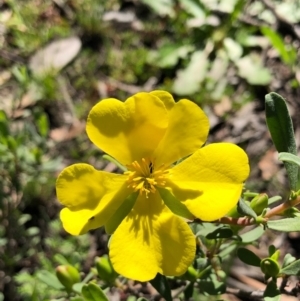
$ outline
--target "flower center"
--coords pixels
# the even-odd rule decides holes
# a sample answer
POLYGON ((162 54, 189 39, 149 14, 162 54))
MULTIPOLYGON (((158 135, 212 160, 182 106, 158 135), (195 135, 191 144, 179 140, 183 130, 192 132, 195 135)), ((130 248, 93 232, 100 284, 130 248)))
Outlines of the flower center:
POLYGON ((164 187, 166 183, 166 178, 168 177, 170 170, 165 168, 164 164, 158 168, 155 167, 152 161, 148 159, 143 158, 139 161, 135 161, 128 165, 127 164, 128 171, 123 173, 128 176, 127 183, 128 181, 128 187, 132 187, 134 191, 138 191, 141 193, 145 193, 147 198, 149 193, 154 193, 156 190, 156 186, 164 187))

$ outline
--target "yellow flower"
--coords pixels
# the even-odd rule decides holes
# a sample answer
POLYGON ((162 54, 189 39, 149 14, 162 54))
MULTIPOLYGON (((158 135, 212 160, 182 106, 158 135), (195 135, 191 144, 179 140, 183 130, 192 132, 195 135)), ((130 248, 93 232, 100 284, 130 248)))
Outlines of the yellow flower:
POLYGON ((110 258, 115 270, 127 278, 143 281, 153 279, 157 273, 174 276, 183 274, 195 257, 195 239, 188 225, 179 215, 191 219, 196 217, 206 221, 212 221, 223 216, 235 206, 241 193, 243 184, 249 173, 248 159, 243 150, 233 144, 225 143, 212 144, 201 148, 206 141, 209 129, 208 119, 202 110, 194 103, 185 99, 175 103, 171 95, 163 91, 154 91, 150 93, 138 93, 123 102, 116 99, 105 99, 94 106, 89 114, 86 129, 89 138, 95 145, 127 167, 127 171, 122 174, 113 174, 96 170, 88 164, 75 164, 65 168, 59 176, 56 184, 58 200, 65 206, 60 215, 65 230, 73 235, 78 235, 99 227, 105 226, 107 232, 113 234, 110 244, 110 258), (188 156, 188 158, 174 166, 177 161, 188 156))

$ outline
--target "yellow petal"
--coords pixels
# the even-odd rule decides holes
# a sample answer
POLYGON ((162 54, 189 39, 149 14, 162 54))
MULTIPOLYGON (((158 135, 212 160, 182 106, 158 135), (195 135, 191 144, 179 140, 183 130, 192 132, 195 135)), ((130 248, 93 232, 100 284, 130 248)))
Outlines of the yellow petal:
POLYGON ((107 99, 103 100, 94 106, 89 114, 86 128, 88 136, 93 143, 105 152, 116 159, 124 165, 132 163, 133 161, 151 157, 158 144, 165 132, 168 124, 167 111, 163 102, 157 96, 147 93, 141 92, 127 99, 124 103, 115 99, 107 99))
POLYGON ((209 122, 207 117, 203 111, 195 104, 189 100, 183 99, 175 104, 169 113, 169 124, 166 132, 154 154, 155 165, 160 166, 164 164, 167 166, 191 154, 201 147, 206 141, 209 129, 209 122))
POLYGON ((175 103, 173 96, 168 92, 161 90, 156 90, 149 93, 152 95, 154 95, 160 99, 164 104, 168 112, 169 111, 174 107, 175 103))
POLYGON ((115 270, 122 275, 128 278, 140 281, 147 281, 152 279, 159 273, 168 276, 177 276, 183 274, 192 262, 195 255, 195 237, 186 222, 174 215, 165 207, 157 193, 155 194, 150 194, 148 198, 140 197, 132 211, 122 222, 112 237, 110 245, 110 258, 115 270))
POLYGON ((243 183, 249 175, 249 169, 248 158, 245 152, 237 146, 229 143, 216 143, 203 147, 171 170, 171 176, 167 184, 172 190, 175 197, 184 203, 191 213, 202 220, 207 221, 215 220, 223 216, 236 205, 241 194, 243 183))
POLYGON ((67 207, 62 210, 60 216, 64 227, 66 231, 73 235, 83 234, 89 230, 97 228, 105 224, 106 222, 120 206, 124 200, 132 191, 127 188, 126 180, 126 176, 109 173, 95 170, 91 165, 85 164, 74 164, 64 169, 59 176, 56 183, 57 196, 60 202, 67 207))

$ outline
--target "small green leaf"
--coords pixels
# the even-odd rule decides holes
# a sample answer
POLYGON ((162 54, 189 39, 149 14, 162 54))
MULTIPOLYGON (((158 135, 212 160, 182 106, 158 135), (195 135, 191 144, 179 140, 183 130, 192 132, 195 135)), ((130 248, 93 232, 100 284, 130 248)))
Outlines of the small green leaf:
POLYGON ((169 190, 163 188, 157 187, 157 189, 159 192, 159 193, 167 207, 175 214, 185 218, 188 219, 193 220, 195 217, 192 215, 184 204, 175 198, 169 190))
POLYGON ((83 298, 84 296, 85 301, 109 301, 107 297, 102 290, 98 285, 92 282, 88 283, 90 284, 86 284, 82 287, 82 291, 81 291, 83 298))
MULTIPOLYGON (((285 101, 279 94, 273 92, 265 95, 266 121, 274 144, 278 152, 286 152, 297 156, 297 151, 292 121, 285 101)), ((297 190, 298 174, 298 166, 289 162, 284 163, 288 176, 290 184, 292 190, 297 190)))
POLYGON ((202 270, 204 270, 209 264, 208 258, 207 257, 201 258, 202 257, 196 259, 196 268, 201 271, 202 270))
POLYGON ((108 234, 112 234, 117 228, 126 216, 129 214, 135 203, 139 194, 139 192, 134 192, 127 197, 121 205, 115 212, 113 215, 105 225, 105 229, 108 234))
POLYGON ((7 116, 4 110, 0 110, 0 131, 1 135, 5 137, 9 135, 9 121, 7 116))
POLYGON ((177 71, 175 80, 172 87, 172 91, 179 95, 187 95, 195 93, 199 91, 201 82, 205 79, 209 63, 206 52, 202 50, 197 50, 191 55, 191 59, 188 65, 185 69, 179 70, 177 71))
POLYGON ((282 265, 282 268, 285 268, 286 267, 295 261, 296 259, 295 257, 288 253, 284 256, 284 257, 282 265))
POLYGON ((206 293, 210 295, 219 295, 225 293, 226 289, 226 283, 225 285, 224 281, 219 281, 217 276, 215 274, 211 274, 208 278, 200 279, 199 280, 199 286, 200 292, 202 292, 206 293))
POLYGON ((240 199, 238 203, 238 212, 243 215, 249 216, 255 218, 257 217, 257 215, 253 209, 241 198, 240 199))
POLYGON ((289 232, 300 231, 300 217, 295 217, 297 218, 288 218, 277 220, 268 221, 267 224, 268 228, 270 229, 279 231, 284 232, 289 232))
POLYGON ((244 78, 249 84, 256 85, 267 85, 271 82, 272 78, 271 74, 269 70, 263 66, 262 61, 260 56, 253 53, 252 54, 244 56, 235 62, 238 69, 238 73, 240 77, 244 78))
POLYGON ((255 241, 263 235, 265 231, 263 227, 261 226, 259 226, 251 230, 240 235, 240 239, 241 238, 243 243, 247 244, 255 241))
POLYGON ((82 289, 85 284, 86 283, 81 282, 80 283, 76 283, 72 286, 72 290, 77 293, 80 294, 81 294, 82 289))
POLYGON ((237 255, 240 260, 249 265, 260 267, 261 260, 256 254, 249 250, 245 248, 239 248, 237 251, 237 255))
POLYGON ((276 251, 276 249, 274 245, 270 245, 268 249, 269 256, 271 257, 276 251))
POLYGON ((293 163, 299 166, 300 166, 300 158, 298 156, 288 153, 284 152, 280 152, 278 158, 280 161, 293 163))
POLYGON ((274 281, 270 281, 268 284, 264 293, 264 300, 267 301, 279 301, 280 299, 281 294, 278 288, 277 287, 276 283, 274 281))
POLYGON ((190 282, 187 286, 184 291, 184 298, 185 296, 184 300, 191 300, 191 299, 193 295, 194 289, 194 283, 192 282, 190 282))
POLYGON ((207 234, 206 237, 208 239, 214 239, 229 238, 233 236, 233 232, 229 227, 225 226, 221 226, 212 232, 207 234))
POLYGON ((270 205, 283 199, 282 198, 281 196, 274 196, 268 199, 268 205, 270 205))
POLYGON ((297 261, 294 261, 290 264, 286 266, 280 270, 280 274, 290 275, 294 275, 299 276, 300 274, 300 260, 295 260, 297 261))
POLYGON ((283 39, 279 34, 269 27, 261 27, 261 32, 269 39, 273 46, 279 53, 281 57, 285 64, 291 65, 295 63, 294 62, 296 58, 293 51, 291 50, 287 50, 287 48, 284 43, 283 39))
POLYGON ((64 290, 64 286, 63 286, 55 275, 50 272, 46 270, 41 270, 37 272, 36 276, 38 279, 46 284, 51 287, 58 290, 64 290))
POLYGON ((41 113, 35 121, 37 125, 39 131, 42 137, 47 137, 49 130, 49 121, 47 116, 44 112, 42 115, 41 113))
POLYGON ((166 277, 158 273, 154 279, 150 280, 150 282, 152 285, 160 294, 166 301, 172 301, 172 297, 171 292, 168 281, 166 277))

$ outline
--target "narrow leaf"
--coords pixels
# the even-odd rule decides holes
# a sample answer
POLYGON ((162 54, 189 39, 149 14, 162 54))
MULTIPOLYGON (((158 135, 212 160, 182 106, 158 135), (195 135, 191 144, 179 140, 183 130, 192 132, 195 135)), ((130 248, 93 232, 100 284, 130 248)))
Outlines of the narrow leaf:
POLYGON ((274 196, 268 199, 268 205, 270 205, 283 199, 282 198, 281 196, 274 196))
POLYGON ((249 265, 260 267, 261 260, 256 254, 249 250, 245 248, 239 248, 237 251, 237 255, 240 260, 249 265))
POLYGON ((150 282, 152 285, 160 294, 166 301, 172 301, 172 297, 170 288, 166 277, 160 274, 157 274, 155 278, 150 281, 150 282))
POLYGON ((255 241, 262 236, 265 231, 263 227, 261 226, 259 226, 255 228, 240 235, 240 239, 241 238, 243 243, 247 244, 255 241))
POLYGON ((250 207, 250 203, 249 205, 241 198, 238 203, 238 212, 243 215, 249 216, 255 218, 257 217, 257 215, 254 210, 250 207))
POLYGON ((300 217, 295 217, 297 218, 288 218, 277 220, 268 221, 267 224, 268 228, 274 230, 285 232, 289 232, 300 231, 300 217))
MULTIPOLYGON (((278 152, 287 152, 291 154, 297 155, 297 151, 292 121, 285 101, 279 94, 273 92, 266 95, 265 100, 266 117, 267 125, 269 129, 273 142, 278 152)), ((284 163, 287 172, 291 188, 290 189, 297 190, 298 175, 298 166, 289 162, 284 163)))
POLYGON ((281 57, 285 64, 293 64, 293 56, 291 56, 284 43, 284 41, 280 35, 272 29, 269 27, 263 26, 265 27, 261 27, 261 32, 269 39, 273 46, 279 53, 281 57))
POLYGON ((278 158, 280 161, 293 163, 299 166, 300 166, 300 159, 299 157, 289 153, 285 152, 281 152, 281 154, 280 152, 278 158))
POLYGON ((49 286, 57 290, 63 290, 64 288, 64 287, 60 282, 56 276, 50 272, 46 270, 42 270, 38 271, 36 276, 39 280, 43 282, 49 286))
POLYGON ((126 216, 129 214, 135 203, 139 194, 139 192, 135 192, 135 193, 130 194, 124 201, 105 225, 105 229, 108 234, 112 234, 117 228, 126 216))
POLYGON ((174 197, 170 191, 166 189, 157 187, 157 189, 159 192, 159 193, 167 207, 175 214, 185 218, 188 219, 192 220, 195 218, 189 211, 185 205, 174 197))

